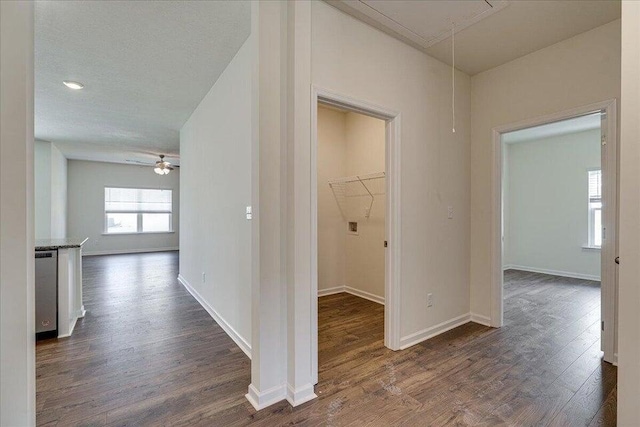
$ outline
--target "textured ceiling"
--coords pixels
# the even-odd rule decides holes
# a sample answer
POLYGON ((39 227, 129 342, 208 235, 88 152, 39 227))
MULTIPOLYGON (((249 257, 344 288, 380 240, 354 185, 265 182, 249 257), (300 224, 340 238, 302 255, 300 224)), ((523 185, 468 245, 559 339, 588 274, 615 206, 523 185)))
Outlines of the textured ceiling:
POLYGON ((596 113, 543 125, 524 129, 507 133, 502 136, 503 143, 512 143, 525 142, 529 141, 585 131, 590 130, 599 129, 601 125, 601 113, 596 113))
POLYGON ((456 21, 456 67, 470 75, 485 71, 617 19, 621 17, 621 3, 617 0, 556 0, 550 1, 512 0, 507 2, 494 0, 440 0, 406 1, 399 0, 325 0, 329 3, 363 21, 382 30, 446 63, 451 65, 451 41, 449 37, 435 44, 429 42, 429 35, 441 32, 460 16, 471 20, 460 25, 456 21), (492 4, 494 13, 483 12, 481 7, 471 8, 478 2, 492 4), (441 19, 439 23, 433 22, 436 18, 441 19), (422 22, 425 28, 419 27, 422 22))
MULTIPOLYGON (((243 1, 41 1, 36 3, 35 44, 35 138, 56 143, 69 158, 81 158, 78 153, 90 152, 94 145, 98 153, 113 153, 116 162, 143 152, 179 154, 179 130, 228 64, 250 33, 250 3, 243 1), (70 90, 61 83, 64 79, 82 82, 86 87, 79 91, 70 90)), ((143 154, 137 158, 145 160, 149 157, 143 154)))

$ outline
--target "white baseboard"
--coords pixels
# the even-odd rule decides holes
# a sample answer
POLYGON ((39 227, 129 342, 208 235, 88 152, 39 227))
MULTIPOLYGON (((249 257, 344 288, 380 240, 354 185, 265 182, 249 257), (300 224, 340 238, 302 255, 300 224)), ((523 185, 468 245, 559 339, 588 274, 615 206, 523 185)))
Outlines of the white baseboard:
POLYGON ((318 291, 318 297, 321 297, 341 293, 347 293, 384 305, 385 301, 384 297, 379 296, 368 292, 353 288, 349 286, 338 286, 330 288, 324 289, 318 291))
POLYGON ((311 383, 296 390, 290 385, 287 386, 287 394, 286 398, 289 403, 293 406, 298 406, 302 404, 317 398, 317 396, 314 391, 314 387, 311 383))
POLYGON ((162 248, 156 248, 134 249, 111 250, 97 251, 89 251, 83 250, 82 253, 83 256, 96 256, 105 255, 128 254, 142 253, 159 252, 177 251, 180 249, 177 247, 164 247, 162 248))
POLYGON ((225 320, 221 316, 213 307, 209 305, 206 301, 188 282, 182 275, 178 275, 178 280, 187 290, 200 304, 210 315, 215 321, 229 336, 247 356, 251 359, 251 345, 225 320))
POLYGON ((617 367, 618 365, 618 353, 616 353, 618 352, 614 353, 614 359, 612 364, 617 367))
POLYGON ((60 334, 56 337, 59 338, 66 338, 71 336, 77 323, 78 317, 75 317, 70 323, 70 325, 68 333, 60 334))
POLYGON ((403 350, 428 339, 467 323, 471 320, 471 313, 462 315, 433 326, 414 333, 401 338, 400 343, 400 350, 403 350))
POLYGON ((480 324, 486 326, 491 327, 491 320, 489 317, 482 315, 474 313, 470 313, 470 319, 472 322, 480 324))
POLYGON ((259 392, 251 383, 248 388, 248 392, 245 396, 255 409, 258 411, 281 401, 287 398, 285 385, 274 387, 263 392, 259 392))
POLYGON ((318 290, 318 297, 321 297, 336 294, 345 292, 345 287, 343 286, 338 286, 336 287, 318 290))
POLYGON ((505 265, 502 270, 507 270, 511 269, 529 272, 545 274, 564 277, 595 281, 601 281, 601 277, 599 276, 580 273, 554 270, 518 265, 505 265))
POLYGON ((384 305, 385 301, 384 297, 381 297, 371 293, 353 288, 348 286, 345 286, 345 292, 377 303, 384 305))

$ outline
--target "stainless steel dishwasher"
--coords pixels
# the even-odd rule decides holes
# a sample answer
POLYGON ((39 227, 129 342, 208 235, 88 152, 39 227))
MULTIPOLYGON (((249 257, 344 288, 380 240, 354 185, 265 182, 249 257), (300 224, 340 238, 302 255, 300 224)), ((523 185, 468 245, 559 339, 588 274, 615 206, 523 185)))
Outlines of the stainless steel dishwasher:
POLYGON ((35 251, 35 278, 36 338, 39 339, 57 337, 57 312, 58 308, 57 281, 57 250, 49 251, 35 251))

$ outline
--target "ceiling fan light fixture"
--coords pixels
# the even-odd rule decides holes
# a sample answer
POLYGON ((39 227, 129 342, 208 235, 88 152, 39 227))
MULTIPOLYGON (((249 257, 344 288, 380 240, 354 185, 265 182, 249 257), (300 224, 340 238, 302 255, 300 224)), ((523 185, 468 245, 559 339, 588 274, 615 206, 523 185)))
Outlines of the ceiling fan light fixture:
POLYGON ((164 160, 164 155, 160 155, 160 160, 156 162, 154 169, 154 172, 159 175, 166 175, 170 173, 173 169, 173 168, 169 162, 165 161, 164 160))

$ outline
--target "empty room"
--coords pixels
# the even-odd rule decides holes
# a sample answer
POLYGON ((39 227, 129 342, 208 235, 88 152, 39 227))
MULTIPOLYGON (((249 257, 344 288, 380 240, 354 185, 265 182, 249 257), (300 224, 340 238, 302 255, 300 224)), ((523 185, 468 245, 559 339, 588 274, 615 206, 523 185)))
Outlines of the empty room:
MULTIPOLYGON (((502 248, 504 325, 515 330, 523 328, 538 330, 540 343, 547 339, 566 340, 556 351, 546 351, 547 363, 553 367, 560 360, 573 357, 581 361, 572 367, 563 380, 570 384, 580 383, 581 378, 588 378, 599 365, 600 358, 614 363, 613 339, 607 336, 611 329, 604 326, 613 319, 607 303, 613 281, 606 277, 601 274, 601 251, 605 251, 607 245, 615 245, 615 233, 606 234, 606 229, 615 230, 615 224, 611 224, 615 210, 614 192, 603 192, 607 187, 615 189, 616 174, 602 176, 610 168, 602 162, 616 141, 608 142, 606 136, 607 120, 614 112, 596 111, 575 117, 500 134, 502 155, 502 248), (566 333, 569 329, 575 330, 578 334, 566 333)), ((522 345, 536 341, 535 334, 527 333, 522 345)))
POLYGON ((481 0, 117 1, 0 1, 0 426, 173 425, 205 426, 368 425, 640 426, 640 192, 640 2, 612 0, 481 0))

